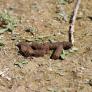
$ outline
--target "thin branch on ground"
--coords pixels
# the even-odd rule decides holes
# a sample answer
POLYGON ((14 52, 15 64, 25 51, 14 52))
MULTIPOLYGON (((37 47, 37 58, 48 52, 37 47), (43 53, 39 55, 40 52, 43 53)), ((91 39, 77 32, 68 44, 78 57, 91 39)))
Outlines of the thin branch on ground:
POLYGON ((75 22, 77 15, 77 14, 81 1, 82 0, 76 0, 75 9, 74 7, 73 13, 70 20, 69 33, 68 31, 69 39, 69 43, 70 41, 73 45, 74 41, 74 33, 73 35, 74 31, 75 22))

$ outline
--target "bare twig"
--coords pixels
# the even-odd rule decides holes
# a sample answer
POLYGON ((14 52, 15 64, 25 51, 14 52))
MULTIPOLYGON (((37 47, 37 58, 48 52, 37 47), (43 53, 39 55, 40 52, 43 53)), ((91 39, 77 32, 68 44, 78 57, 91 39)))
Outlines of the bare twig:
POLYGON ((70 41, 73 45, 74 41, 74 34, 73 36, 74 30, 74 26, 77 14, 80 4, 81 0, 76 0, 75 9, 74 7, 73 13, 70 20, 69 33, 68 31, 69 35, 69 43, 70 41))

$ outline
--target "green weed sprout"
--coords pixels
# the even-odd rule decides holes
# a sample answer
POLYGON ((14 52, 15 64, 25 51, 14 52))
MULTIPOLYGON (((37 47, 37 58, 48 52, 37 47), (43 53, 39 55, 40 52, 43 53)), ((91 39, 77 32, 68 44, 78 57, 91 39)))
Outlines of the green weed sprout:
POLYGON ((4 32, 8 31, 12 32, 17 25, 18 22, 14 17, 10 16, 9 12, 5 11, 4 11, 0 13, 0 21, 4 21, 6 23, 5 27, 0 27, 0 34, 4 33, 4 32))

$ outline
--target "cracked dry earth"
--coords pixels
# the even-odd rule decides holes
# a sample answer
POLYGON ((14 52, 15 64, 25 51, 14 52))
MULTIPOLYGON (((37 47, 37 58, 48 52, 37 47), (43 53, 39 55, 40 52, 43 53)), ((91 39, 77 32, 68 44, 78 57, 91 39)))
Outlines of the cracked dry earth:
MULTIPOLYGON (((14 33, 6 32, 5 33, 0 35, 0 39, 2 40, 5 45, 4 47, 0 48, 0 92, 92 92, 92 83, 89 81, 92 80, 92 0, 82 0, 78 14, 77 20, 76 21, 75 32, 74 37, 75 35, 75 45, 78 49, 78 51, 70 54, 67 56, 65 60, 55 60, 49 59, 49 55, 45 55, 44 57, 34 58, 32 60, 26 59, 18 53, 18 50, 15 44, 17 44, 18 41, 22 41, 24 39, 29 41, 33 41, 37 38, 39 38, 39 40, 38 41, 42 39, 45 41, 51 40, 54 41, 64 41, 68 39, 67 34, 68 29, 69 25, 69 18, 67 22, 66 22, 61 18, 62 19, 57 19, 58 14, 56 13, 58 4, 57 1, 59 0, 0 0, 0 11, 3 11, 5 8, 11 15, 12 16, 17 17, 17 18, 20 22, 16 29, 12 31, 14 33), (23 31, 28 27, 33 27, 37 30, 34 32, 34 36, 29 32, 27 32, 23 31), (21 68, 13 64, 19 61, 27 61, 28 63, 23 65, 21 68), (14 40, 12 40, 12 38, 15 34, 16 36, 14 40)), ((66 3, 65 5, 61 5, 64 9, 67 15, 71 15, 73 9, 74 3, 75 2, 69 3, 71 4, 66 3)))

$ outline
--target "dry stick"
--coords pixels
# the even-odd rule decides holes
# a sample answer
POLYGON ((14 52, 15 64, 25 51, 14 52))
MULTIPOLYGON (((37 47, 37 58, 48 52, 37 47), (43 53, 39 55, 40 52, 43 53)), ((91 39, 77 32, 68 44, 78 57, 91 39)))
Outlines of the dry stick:
POLYGON ((69 43, 70 41, 73 45, 74 41, 74 34, 73 36, 74 30, 74 26, 77 14, 80 4, 81 0, 77 0, 75 6, 74 11, 73 9, 73 13, 70 20, 69 33, 68 31, 69 37, 69 43))

